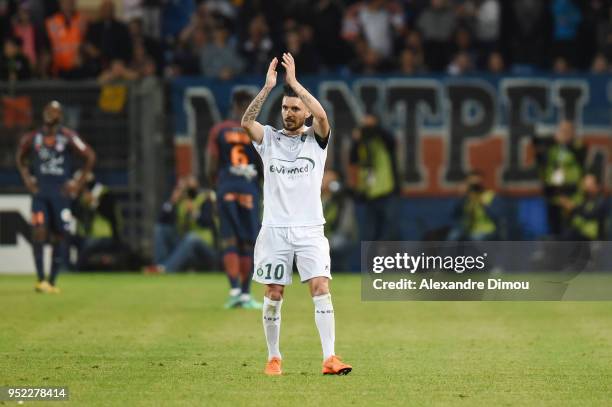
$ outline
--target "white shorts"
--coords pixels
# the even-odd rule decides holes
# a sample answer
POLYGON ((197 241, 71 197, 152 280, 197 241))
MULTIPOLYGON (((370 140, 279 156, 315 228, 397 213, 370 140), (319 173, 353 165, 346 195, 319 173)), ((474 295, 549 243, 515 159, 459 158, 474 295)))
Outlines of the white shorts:
POLYGON ((292 281, 294 258, 302 283, 316 277, 326 277, 331 279, 330 266, 330 252, 328 240, 324 235, 324 225, 318 226, 286 227, 278 227, 262 226, 256 241, 254 252, 255 271, 252 279, 263 284, 270 284, 289 285, 292 281))

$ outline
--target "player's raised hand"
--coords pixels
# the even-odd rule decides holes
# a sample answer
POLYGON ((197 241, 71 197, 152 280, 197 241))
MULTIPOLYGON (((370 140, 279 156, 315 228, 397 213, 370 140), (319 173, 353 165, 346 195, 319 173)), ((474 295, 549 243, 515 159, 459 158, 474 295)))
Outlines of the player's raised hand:
POLYGON ((270 64, 267 72, 265 86, 270 89, 271 89, 276 85, 277 77, 277 73, 276 69, 278 61, 276 57, 274 58, 273 58, 270 64))
POLYGON ((282 66, 286 69, 286 83, 291 86, 297 83, 295 66, 295 62, 293 56, 289 53, 284 53, 282 58, 283 58, 282 66))

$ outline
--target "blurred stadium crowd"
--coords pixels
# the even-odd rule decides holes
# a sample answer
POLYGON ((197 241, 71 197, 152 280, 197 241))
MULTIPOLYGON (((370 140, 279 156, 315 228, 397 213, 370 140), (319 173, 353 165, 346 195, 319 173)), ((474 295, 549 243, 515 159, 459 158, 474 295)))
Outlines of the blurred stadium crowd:
MULTIPOLYGON (((337 270, 356 269, 355 259, 359 260, 359 241, 401 241, 397 220, 406 214, 399 213, 400 188, 394 151, 396 147, 394 137, 382 127, 374 115, 366 115, 361 126, 355 129, 345 181, 335 170, 327 169, 324 177, 321 196, 326 220, 325 233, 330 243, 332 262, 337 270)), ((535 148, 539 174, 545 199, 549 234, 540 238, 553 241, 589 241, 606 240, 610 209, 601 180, 586 167, 587 148, 577 136, 572 122, 562 120, 552 137, 535 137, 532 141, 535 148)), ((175 272, 193 267, 197 269, 214 269, 218 261, 218 215, 214 190, 201 187, 195 177, 190 176, 178 180, 171 195, 162 207, 155 229, 155 250, 154 267, 148 270, 175 272)), ((452 209, 451 223, 441 228, 427 231, 422 240, 471 241, 506 240, 502 226, 508 212, 494 190, 486 188, 481 171, 472 171, 467 176, 461 190, 461 195, 452 209)))
MULTIPOLYGON (((271 58, 287 50, 295 57, 299 75, 333 75, 390 74, 396 77, 423 74, 468 75, 488 72, 498 74, 583 73, 610 75, 612 56, 612 2, 604 0, 369 0, 365 1, 301 0, 43 0, 0 0, 0 34, 3 46, 0 62, 0 81, 12 83, 36 79, 66 79, 66 94, 77 88, 77 81, 97 79, 100 84, 154 77, 198 76, 242 83, 242 74, 261 78, 271 58)), ((134 269, 149 261, 154 270, 220 269, 218 218, 214 183, 201 182, 205 177, 190 176, 179 178, 162 207, 153 209, 158 214, 155 227, 137 229, 149 236, 152 259, 145 259, 124 231, 135 212, 127 212, 114 188, 92 178, 71 209, 77 221, 70 243, 79 254, 70 261, 75 269, 134 269)), ((348 126, 346 139, 350 139, 349 158, 325 173, 322 195, 334 270, 358 269, 360 241, 405 239, 400 229, 406 206, 402 209, 397 139, 374 114, 366 114, 351 134, 348 126)), ((610 198, 605 195, 604 171, 590 169, 589 148, 577 134, 576 123, 561 119, 550 133, 530 137, 546 207, 548 236, 534 235, 526 238, 579 241, 609 239, 610 198)), ((445 227, 418 227, 418 238, 425 240, 506 240, 517 237, 506 232, 509 212, 498 192, 488 188, 481 171, 469 172, 451 211, 426 214, 444 219, 445 227)), ((124 160, 102 169, 125 170, 135 144, 123 145, 129 137, 125 98, 101 97, 97 107, 98 84, 90 99, 75 99, 66 103, 67 117, 95 148, 100 158, 124 160), (121 103, 105 105, 107 99, 121 99, 121 103)), ((0 145, 7 168, 13 166, 13 135, 32 126, 33 103, 47 102, 50 80, 35 93, 25 83, 13 100, 27 99, 25 119, 9 124, 6 104, 3 108, 6 135, 0 145)), ((12 102, 10 89, 2 103, 12 102)), ((147 216, 147 225, 152 225, 155 215, 147 216)))
POLYGON ((410 74, 438 72, 460 75, 476 71, 527 73, 549 70, 559 73, 582 71, 609 73, 612 59, 612 6, 608 0, 367 0, 361 1, 305 0, 104 0, 99 2, 82 0, 0 0, 0 36, 4 47, 0 61, 0 80, 22 81, 34 78, 97 79, 102 82, 119 79, 130 80, 153 75, 168 77, 187 75, 202 75, 213 78, 230 79, 237 74, 263 74, 271 57, 287 50, 293 54, 301 74, 330 73, 381 73, 410 74))

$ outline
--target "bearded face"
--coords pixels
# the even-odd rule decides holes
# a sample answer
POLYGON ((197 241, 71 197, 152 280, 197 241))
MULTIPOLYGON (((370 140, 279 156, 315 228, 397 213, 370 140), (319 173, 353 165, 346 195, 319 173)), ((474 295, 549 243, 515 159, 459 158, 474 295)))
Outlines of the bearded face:
POLYGON ((295 131, 300 129, 304 125, 305 121, 310 115, 310 114, 301 100, 297 97, 284 96, 282 102, 282 116, 284 129, 290 131, 295 131))

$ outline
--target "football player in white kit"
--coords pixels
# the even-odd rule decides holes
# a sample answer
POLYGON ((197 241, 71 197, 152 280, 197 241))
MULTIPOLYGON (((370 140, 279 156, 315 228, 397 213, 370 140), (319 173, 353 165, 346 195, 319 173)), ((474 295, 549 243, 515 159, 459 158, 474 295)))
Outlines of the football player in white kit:
POLYGON ((266 285, 263 309, 263 325, 268 348, 268 360, 264 372, 268 375, 282 375, 279 341, 284 286, 292 283, 292 268, 295 261, 302 282, 308 282, 315 309, 315 319, 323 349, 323 374, 348 374, 353 368, 339 359, 334 350, 335 331, 334 312, 329 289, 330 271, 329 244, 323 233, 325 223, 320 195, 330 133, 330 126, 324 108, 296 79, 294 58, 288 53, 284 53, 281 62, 286 71, 286 83, 282 106, 283 130, 278 130, 268 125, 264 126, 255 120, 266 98, 276 84, 278 59, 274 58, 270 63, 264 86, 248 107, 240 123, 247 131, 263 161, 264 173, 264 213, 262 225, 255 246, 254 258, 255 272, 252 279, 266 285), (312 115, 313 127, 305 127, 305 120, 312 115))

